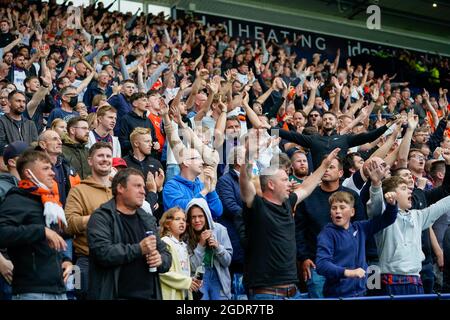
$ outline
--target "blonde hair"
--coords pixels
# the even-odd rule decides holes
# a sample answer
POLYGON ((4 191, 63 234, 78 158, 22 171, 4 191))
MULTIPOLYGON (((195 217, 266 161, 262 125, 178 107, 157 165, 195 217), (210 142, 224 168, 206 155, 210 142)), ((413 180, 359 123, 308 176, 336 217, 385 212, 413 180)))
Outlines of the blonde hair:
POLYGON ((130 135, 130 140, 132 144, 136 141, 137 137, 137 136, 142 135, 150 135, 151 131, 149 128, 146 128, 138 127, 134 129, 130 135))
POLYGON ((107 105, 102 106, 98 108, 96 112, 97 118, 105 116, 106 113, 110 111, 116 113, 117 113, 117 110, 113 107, 111 105, 107 104, 107 105))
POLYGON ((348 192, 343 191, 339 191, 334 193, 329 197, 329 204, 331 205, 336 202, 343 202, 347 204, 351 207, 353 208, 354 206, 355 200, 352 194, 348 192))
POLYGON ((86 120, 88 123, 89 129, 92 130, 96 128, 98 124, 97 121, 97 114, 95 113, 89 113, 86 120))
POLYGON ((54 130, 55 130, 55 129, 58 125, 58 124, 63 122, 64 124, 65 122, 66 121, 60 118, 57 118, 53 120, 51 124, 51 129, 54 130))
POLYGON ((99 106, 99 105, 101 101, 105 101, 107 100, 107 96, 106 95, 98 94, 94 96, 92 102, 92 106, 99 106))
POLYGON ((159 232, 160 230, 160 237, 168 236, 172 235, 171 234, 168 224, 173 220, 176 213, 179 212, 183 212, 184 215, 184 210, 177 206, 172 208, 171 208, 165 212, 164 213, 161 218, 159 222, 160 227, 159 232))

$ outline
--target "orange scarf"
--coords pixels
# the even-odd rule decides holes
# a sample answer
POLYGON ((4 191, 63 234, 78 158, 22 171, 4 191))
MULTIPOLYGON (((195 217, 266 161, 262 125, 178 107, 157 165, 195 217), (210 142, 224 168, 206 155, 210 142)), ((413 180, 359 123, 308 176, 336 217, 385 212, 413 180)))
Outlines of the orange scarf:
POLYGON ((39 187, 34 183, 28 180, 20 180, 18 185, 20 189, 22 189, 34 195, 40 196, 42 204, 44 205, 44 215, 46 219, 46 226, 50 228, 52 224, 58 224, 58 226, 62 228, 63 223, 66 227, 67 225, 65 215, 61 204, 59 200, 59 196, 54 194, 52 191, 39 187))

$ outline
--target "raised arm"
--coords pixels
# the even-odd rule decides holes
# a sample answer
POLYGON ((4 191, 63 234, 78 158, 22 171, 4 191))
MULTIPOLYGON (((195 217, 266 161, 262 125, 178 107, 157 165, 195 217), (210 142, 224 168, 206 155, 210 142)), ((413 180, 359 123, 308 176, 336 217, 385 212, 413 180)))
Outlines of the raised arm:
POLYGON ((374 152, 371 156, 371 158, 374 157, 379 157, 383 159, 385 158, 395 142, 399 133, 401 132, 402 128, 399 122, 397 122, 395 128, 392 133, 383 145, 374 152))
POLYGON ((340 98, 342 90, 344 85, 339 83, 338 79, 334 77, 332 78, 332 82, 335 88, 336 88, 336 92, 334 100, 332 106, 331 111, 337 116, 339 116, 341 114, 340 105, 340 98))
POLYGON ((411 143, 411 139, 416 128, 418 124, 418 116, 414 115, 414 111, 412 109, 408 115, 408 127, 404 135, 401 143, 399 147, 398 162, 398 167, 405 167, 407 166, 408 156, 410 148, 411 143))
POLYGON ((243 202, 248 207, 246 208, 251 208, 256 195, 256 191, 255 187, 251 181, 251 174, 253 166, 253 161, 249 160, 250 155, 249 148, 246 147, 245 160, 248 160, 248 163, 240 163, 240 173, 239 180, 240 192, 241 198, 243 202))
POLYGON ((13 41, 4 47, 3 48, 3 54, 7 53, 8 52, 12 49, 17 45, 20 44, 23 39, 22 35, 20 33, 18 37, 13 41))
POLYGON ((38 106, 48 93, 48 83, 47 86, 42 86, 33 94, 32 98, 28 103, 26 107, 30 118, 32 118, 36 111, 38 106))
POLYGON ((221 109, 221 113, 218 119, 217 119, 214 131, 214 148, 217 149, 221 147, 222 146, 225 139, 225 134, 227 115, 227 105, 223 103, 222 98, 221 96, 219 100, 219 105, 221 109))
POLYGON ((314 80, 308 83, 311 89, 309 95, 309 96, 306 107, 303 110, 307 116, 310 113, 314 106, 316 95, 317 90, 320 83, 320 81, 318 80, 314 80))
POLYGON ((89 84, 95 76, 97 74, 95 70, 91 72, 88 77, 87 77, 81 82, 76 91, 77 94, 81 93, 89 84))
MULTIPOLYGON (((167 143, 168 142, 177 163, 181 163, 182 159, 181 155, 183 150, 185 149, 184 145, 179 136, 180 134, 176 132, 172 124, 169 114, 169 108, 166 106, 161 108, 161 115, 163 120, 164 126, 164 130, 166 134, 167 143)), ((178 109, 178 105, 172 105, 171 109, 172 108, 176 113, 178 109)), ((181 126, 180 129, 184 129, 181 126)), ((179 115, 179 110, 178 113, 179 115)))
POLYGON ((196 72, 196 78, 194 82, 193 83, 191 91, 189 96, 186 102, 186 107, 189 108, 194 104, 195 98, 198 92, 201 85, 203 73, 205 71, 201 70, 196 72))
POLYGON ((254 128, 258 129, 262 127, 262 123, 257 115, 254 111, 249 105, 249 96, 247 92, 244 92, 243 105, 246 114, 254 128))
POLYGON ((207 84, 208 96, 206 101, 203 105, 200 111, 195 115, 194 120, 195 122, 200 121, 204 118, 209 110, 215 95, 218 92, 219 88, 217 84, 213 82, 209 83, 211 84, 207 84))

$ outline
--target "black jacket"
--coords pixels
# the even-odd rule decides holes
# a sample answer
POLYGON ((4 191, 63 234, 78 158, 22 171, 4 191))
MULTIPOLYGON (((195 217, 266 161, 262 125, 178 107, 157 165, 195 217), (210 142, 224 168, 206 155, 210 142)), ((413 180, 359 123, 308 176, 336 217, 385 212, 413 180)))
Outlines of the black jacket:
MULTIPOLYGON (((121 119, 121 124, 119 136, 119 141, 121 145, 122 155, 126 155, 131 152, 132 148, 130 140, 130 135, 134 129, 138 127, 147 128, 151 128, 152 141, 154 142, 158 141, 156 136, 155 129, 150 119, 145 116, 141 117, 133 111, 132 111, 127 114, 121 119)), ((152 150, 152 156, 154 153, 152 150)))
POLYGON ((336 132, 330 135, 306 135, 291 131, 281 130, 278 128, 271 128, 273 129, 279 130, 279 135, 281 138, 300 145, 301 146, 310 149, 313 157, 313 161, 314 169, 319 168, 324 156, 332 151, 336 148, 340 147, 339 157, 344 158, 349 148, 357 146, 374 141, 384 133, 389 128, 385 125, 375 130, 365 133, 355 135, 351 134, 338 135, 336 132))
MULTIPOLYGON (((140 161, 135 158, 132 153, 123 158, 126 161, 128 168, 134 168, 143 173, 145 180, 150 171, 153 175, 161 169, 164 170, 161 162, 150 155, 146 156, 144 160, 140 161)), ((153 215, 159 220, 163 214, 163 210, 162 193, 158 192, 156 193, 146 192, 146 200, 150 203, 152 207, 153 215), (155 207, 156 203, 159 205, 155 207)))
MULTIPOLYGON (((101 206, 92 215, 88 223, 87 230, 88 243, 90 252, 89 261, 89 280, 88 299, 101 300, 111 300, 118 298, 118 286, 121 266, 142 257, 141 250, 139 244, 129 245, 123 244, 122 224, 116 208, 115 199, 112 199, 101 206)), ((139 208, 136 213, 144 224, 145 230, 152 230, 155 234, 157 238, 157 247, 162 259, 162 264, 154 274, 156 286, 156 296, 162 300, 162 296, 158 273, 164 273, 169 270, 172 262, 172 257, 164 242, 160 239, 155 217, 146 213, 146 212, 139 208)))
POLYGON ((8 193, 4 202, 0 208, 0 247, 4 247, 8 248, 8 254, 14 266, 14 273, 12 285, 13 290, 13 294, 28 293, 39 293, 60 294, 65 293, 66 289, 63 280, 62 262, 67 259, 60 253, 49 247, 45 235, 45 218, 43 214, 44 208, 39 196, 33 195, 21 189, 14 187, 8 193))
POLYGON ((32 141, 37 141, 38 136, 38 132, 35 123, 23 117, 21 121, 14 121, 6 114, 0 117, 0 154, 4 154, 3 153, 5 146, 13 142, 18 141, 23 141, 30 145, 32 141))
MULTIPOLYGON (((446 165, 446 174, 443 181, 442 185, 433 189, 425 191, 421 189, 415 188, 413 189, 412 198, 412 209, 423 209, 450 195, 450 166, 446 165)), ((433 255, 429 229, 427 229, 422 231, 422 250, 425 256, 425 260, 422 261, 422 265, 431 264, 433 263, 433 255)))

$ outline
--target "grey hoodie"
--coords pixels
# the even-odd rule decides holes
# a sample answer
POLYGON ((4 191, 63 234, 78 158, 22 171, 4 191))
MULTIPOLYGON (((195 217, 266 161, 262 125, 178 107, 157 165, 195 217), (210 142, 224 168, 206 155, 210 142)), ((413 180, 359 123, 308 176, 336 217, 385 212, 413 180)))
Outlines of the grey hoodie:
MULTIPOLYGON (((233 251, 230 239, 226 228, 222 225, 213 221, 211 213, 206 200, 202 198, 193 198, 188 204, 186 208, 187 213, 191 207, 195 205, 203 209, 209 225, 215 238, 219 242, 219 247, 214 252, 213 263, 216 270, 225 296, 229 299, 231 299, 231 279, 228 267, 230 266, 233 251)), ((197 267, 202 264, 205 251, 206 248, 197 243, 197 246, 191 256, 190 255, 191 270, 195 271, 197 267)))

